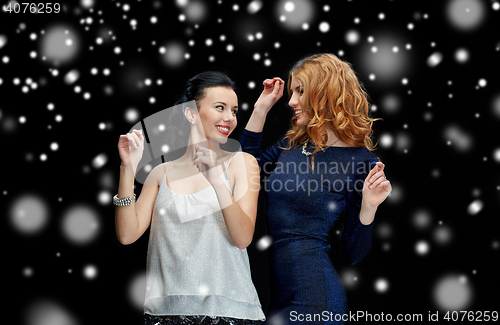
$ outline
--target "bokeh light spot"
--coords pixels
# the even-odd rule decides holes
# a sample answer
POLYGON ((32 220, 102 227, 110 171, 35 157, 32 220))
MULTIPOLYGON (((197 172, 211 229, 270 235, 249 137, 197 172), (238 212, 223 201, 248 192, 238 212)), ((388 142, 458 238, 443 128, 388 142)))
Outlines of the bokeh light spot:
POLYGON ((186 50, 182 44, 177 42, 170 42, 164 47, 166 48, 165 52, 162 57, 164 62, 168 67, 172 68, 176 68, 181 66, 184 62, 185 61, 184 54, 186 50))
POLYGON ((376 229, 376 232, 379 237, 383 239, 386 239, 391 237, 393 232, 392 226, 386 222, 381 222, 376 229))
POLYGON ((472 138, 469 134, 464 131, 463 129, 456 125, 449 125, 444 130, 445 140, 451 145, 452 145, 461 152, 465 152, 471 149, 473 143, 472 138))
POLYGON ((446 9, 447 17, 450 23, 455 27, 460 30, 467 31, 472 30, 479 26, 483 22, 485 13, 485 8, 483 2, 479 0, 453 0, 449 1, 446 9))
POLYGON ((198 289, 199 294, 202 295, 208 295, 209 293, 209 287, 206 285, 205 284, 201 284, 198 289))
POLYGON ((384 112, 389 114, 393 114, 398 112, 401 106, 401 102, 399 98, 396 94, 387 94, 382 98, 382 102, 381 102, 384 112))
POLYGON ((271 246, 272 242, 272 238, 270 235, 266 235, 262 237, 261 237, 257 243, 256 244, 257 249, 261 251, 263 251, 267 249, 271 246))
POLYGON ((375 289, 378 293, 384 293, 388 291, 389 287, 389 283, 387 279, 383 278, 380 278, 376 280, 374 285, 375 289))
POLYGON ((106 154, 102 153, 100 154, 98 154, 92 161, 92 166, 96 169, 98 169, 104 166, 106 163, 108 159, 106 154))
POLYGON ((97 236, 99 228, 99 219, 96 212, 89 207, 81 205, 79 206, 74 206, 64 213, 62 219, 62 229, 63 233, 68 240, 75 244, 86 244, 92 241, 97 236))
POLYGON ((205 3, 204 3, 200 1, 189 1, 187 5, 186 7, 185 5, 185 12, 187 19, 190 23, 200 23, 204 21, 207 15, 207 9, 205 3))
POLYGON ((330 28, 330 26, 328 22, 321 22, 319 26, 319 30, 324 33, 328 32, 330 28))
POLYGON ((430 213, 426 210, 420 210, 416 212, 415 212, 412 218, 412 221, 415 227, 419 229, 425 229, 430 226, 431 222, 431 217, 430 213))
POLYGON ((393 47, 403 48, 405 43, 400 36, 392 32, 380 32, 375 37, 371 36, 374 42, 369 42, 358 52, 361 72, 367 74, 374 74, 377 78, 377 85, 385 85, 389 83, 393 83, 399 81, 404 75, 408 76, 408 72, 412 65, 409 62, 411 58, 410 53, 406 51, 402 52, 394 52, 393 47))
POLYGON ((466 277, 457 275, 446 275, 439 279, 435 285, 433 291, 434 301, 438 308, 444 311, 466 310, 472 300, 472 287, 468 282, 466 277))
POLYGON ((429 57, 427 60, 427 65, 430 67, 435 67, 440 64, 443 58, 443 56, 440 52, 436 52, 429 56, 429 57))
POLYGON ((393 144, 394 140, 392 135, 388 133, 385 133, 380 136, 380 143, 381 147, 386 148, 390 148, 393 144))
POLYGON ((97 277, 98 273, 97 267, 93 265, 89 264, 90 265, 86 265, 83 270, 83 275, 86 279, 91 280, 95 279, 97 277))
POLYGON ((139 310, 143 310, 144 301, 146 289, 146 275, 143 273, 139 273, 130 281, 128 290, 128 294, 131 304, 139 310))
POLYGON ((351 30, 347 31, 345 38, 348 44, 353 45, 357 44, 359 41, 360 37, 359 33, 355 30, 351 30))
POLYGON ((7 42, 7 37, 4 35, 0 35, 0 50, 7 42))
POLYGON ((477 214, 483 209, 484 205, 482 201, 478 199, 476 200, 475 200, 471 203, 469 205, 467 209, 468 213, 471 215, 475 215, 477 214))
POLYGON ((343 270, 340 275, 343 283, 345 287, 350 289, 356 287, 356 286, 359 282, 358 281, 358 275, 356 271, 352 269, 348 268, 348 269, 343 270))
POLYGON ((302 0, 282 0, 277 3, 276 13, 283 25, 291 30, 298 30, 303 28, 304 24, 308 24, 311 23, 314 16, 314 6, 312 1, 302 0))
POLYGON ((74 29, 68 26, 60 25, 50 27, 42 36, 40 44, 41 45, 40 52, 46 59, 56 65, 65 63, 69 63, 73 59, 74 59, 78 52, 80 47, 80 38, 74 29))
POLYGON ((25 319, 25 324, 30 325, 77 325, 78 323, 75 317, 67 310, 62 306, 58 303, 47 299, 43 299, 29 305, 24 315, 25 319))
POLYGON ((256 13, 262 8, 263 4, 263 2, 258 0, 252 0, 247 6, 247 12, 251 14, 255 14, 256 13))
POLYGON ((48 208, 46 203, 38 196, 31 194, 27 194, 15 199, 10 208, 9 214, 12 225, 15 229, 24 234, 33 234, 42 230, 48 221, 48 208))
POLYGON ((496 148, 493 153, 493 159, 496 161, 494 162, 500 163, 500 148, 496 148))
POLYGON ((429 251, 430 248, 428 243, 426 241, 422 240, 418 242, 417 242, 415 246, 415 250, 418 255, 426 255, 429 251))
POLYGON ((441 225, 434 230, 433 237, 436 243, 439 244, 444 245, 450 243, 453 235, 452 231, 449 227, 442 225, 441 225))
POLYGON ((469 59, 469 52, 468 50, 464 48, 459 48, 461 49, 457 49, 455 53, 455 58, 458 63, 466 63, 469 59))

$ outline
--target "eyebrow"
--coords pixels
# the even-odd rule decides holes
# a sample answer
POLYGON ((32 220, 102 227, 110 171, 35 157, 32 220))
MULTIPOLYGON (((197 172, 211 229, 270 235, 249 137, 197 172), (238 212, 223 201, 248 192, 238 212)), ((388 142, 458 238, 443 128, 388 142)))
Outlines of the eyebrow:
MULTIPOLYGON (((217 101, 212 104, 217 104, 218 103, 224 105, 222 106, 227 106, 227 104, 223 102, 219 101, 217 101)), ((232 108, 237 108, 238 110, 239 107, 237 105, 232 108)))

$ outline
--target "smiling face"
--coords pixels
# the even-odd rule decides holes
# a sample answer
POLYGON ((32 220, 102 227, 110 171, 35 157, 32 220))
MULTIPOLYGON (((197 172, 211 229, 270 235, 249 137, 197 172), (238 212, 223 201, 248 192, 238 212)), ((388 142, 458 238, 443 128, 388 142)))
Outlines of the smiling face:
POLYGON ((290 86, 291 90, 291 97, 288 105, 294 109, 294 113, 297 119, 297 126, 307 126, 311 119, 306 116, 303 112, 303 104, 302 97, 303 99, 304 88, 300 81, 292 75, 292 78, 290 86))
POLYGON ((231 88, 219 86, 218 87, 206 88, 204 97, 197 103, 199 115, 200 121, 207 139, 211 139, 221 143, 225 143, 229 135, 233 131, 237 124, 236 114, 238 110, 238 99, 236 94, 231 88))

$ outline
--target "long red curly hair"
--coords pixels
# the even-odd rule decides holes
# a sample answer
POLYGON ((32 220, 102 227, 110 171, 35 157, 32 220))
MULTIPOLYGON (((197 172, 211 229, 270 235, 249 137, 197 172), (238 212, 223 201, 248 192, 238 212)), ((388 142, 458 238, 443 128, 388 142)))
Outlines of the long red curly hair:
POLYGON ((283 148, 288 150, 307 141, 315 143, 315 148, 311 156, 312 167, 314 171, 314 156, 319 150, 323 150, 327 141, 327 128, 334 132, 337 137, 346 143, 358 147, 363 146, 372 151, 376 148, 371 138, 373 133, 372 126, 374 121, 379 120, 369 117, 369 110, 368 95, 360 84, 354 71, 349 63, 342 60, 332 54, 327 53, 313 55, 298 61, 290 71, 287 84, 288 94, 291 99, 292 94, 291 83, 293 77, 299 81, 304 90, 301 101, 303 112, 310 120, 307 126, 298 126, 296 116, 291 119, 292 129, 287 132, 286 137, 290 139, 290 148, 283 148))

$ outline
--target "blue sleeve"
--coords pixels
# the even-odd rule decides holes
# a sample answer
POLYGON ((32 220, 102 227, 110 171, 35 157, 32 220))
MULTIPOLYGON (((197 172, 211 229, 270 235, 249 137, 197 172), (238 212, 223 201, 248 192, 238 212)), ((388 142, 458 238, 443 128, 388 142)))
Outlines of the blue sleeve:
POLYGON ((254 156, 258 162, 261 172, 261 176, 269 176, 273 171, 276 166, 276 164, 283 149, 278 147, 283 147, 282 140, 268 149, 260 153, 260 144, 261 136, 262 132, 255 132, 244 129, 241 136, 240 140, 240 144, 243 151, 248 153, 254 156))
POLYGON ((368 225, 361 224, 359 215, 362 201, 362 190, 365 178, 378 160, 373 155, 373 158, 365 161, 363 170, 359 173, 355 173, 353 182, 354 183, 347 187, 346 215, 346 219, 342 237, 341 245, 343 254, 351 265, 355 264, 362 260, 369 250, 370 250, 373 230, 373 222, 368 225))

